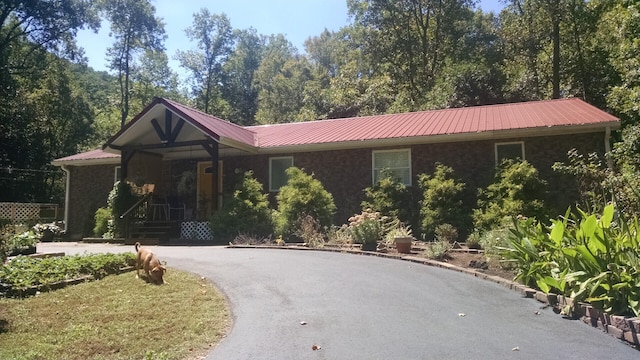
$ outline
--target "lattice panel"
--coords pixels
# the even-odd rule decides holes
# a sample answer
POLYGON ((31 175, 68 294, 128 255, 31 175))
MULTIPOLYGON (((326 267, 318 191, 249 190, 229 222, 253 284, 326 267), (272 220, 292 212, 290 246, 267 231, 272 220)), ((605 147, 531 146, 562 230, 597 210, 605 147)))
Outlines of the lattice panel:
POLYGON ((10 220, 14 222, 19 221, 34 220, 39 218, 40 210, 40 204, 32 203, 0 203, 0 218, 10 220))
POLYGON ((181 225, 180 238, 184 240, 206 240, 210 241, 213 240, 213 236, 212 231, 210 227, 209 222, 201 222, 189 221, 187 222, 182 222, 181 225))

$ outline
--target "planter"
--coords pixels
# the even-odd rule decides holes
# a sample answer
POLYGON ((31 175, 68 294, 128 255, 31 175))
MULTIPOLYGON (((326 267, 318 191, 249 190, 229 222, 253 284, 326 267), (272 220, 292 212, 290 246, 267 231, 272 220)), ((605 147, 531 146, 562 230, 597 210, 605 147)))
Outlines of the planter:
POLYGON ((54 233, 52 231, 48 230, 44 230, 41 235, 40 240, 42 242, 52 242, 54 237, 54 233))
POLYGON ((394 239, 397 252, 407 254, 411 253, 411 250, 413 238, 411 237, 395 237, 394 239))
POLYGON ((377 242, 366 242, 368 243, 363 243, 361 246, 361 250, 364 251, 376 251, 377 247, 377 242))
POLYGON ((36 249, 35 245, 30 247, 26 247, 13 249, 9 252, 8 256, 28 255, 34 254, 36 253, 36 249))

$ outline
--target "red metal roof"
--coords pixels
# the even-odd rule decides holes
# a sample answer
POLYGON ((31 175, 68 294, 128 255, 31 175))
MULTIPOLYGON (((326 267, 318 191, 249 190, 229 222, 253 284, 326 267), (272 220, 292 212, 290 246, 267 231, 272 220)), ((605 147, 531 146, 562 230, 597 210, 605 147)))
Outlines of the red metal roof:
MULTIPOLYGON (((317 145, 367 141, 402 140, 412 138, 426 138, 444 135, 467 134, 481 134, 542 129, 553 129, 577 131, 584 128, 603 129, 608 126, 616 130, 620 124, 619 119, 577 98, 551 100, 417 112, 338 119, 243 127, 215 117, 167 99, 157 98, 145 110, 109 141, 115 140, 155 105, 162 104, 204 133, 217 140, 230 139, 239 144, 243 144, 260 149, 317 145)), ((91 162, 116 158, 120 156, 99 150, 95 150, 55 160, 54 163, 75 162, 91 162)))
POLYGON ((419 137, 512 130, 602 124, 619 122, 619 119, 577 98, 461 108, 339 119, 247 127, 257 134, 258 146, 262 148, 267 147, 306 145, 328 143, 419 137))
POLYGON ((169 108, 185 120, 190 119, 195 120, 191 123, 195 126, 208 133, 214 138, 219 139, 223 137, 237 141, 254 147, 256 142, 254 133, 241 126, 216 117, 167 99, 161 98, 160 102, 165 104, 169 108))

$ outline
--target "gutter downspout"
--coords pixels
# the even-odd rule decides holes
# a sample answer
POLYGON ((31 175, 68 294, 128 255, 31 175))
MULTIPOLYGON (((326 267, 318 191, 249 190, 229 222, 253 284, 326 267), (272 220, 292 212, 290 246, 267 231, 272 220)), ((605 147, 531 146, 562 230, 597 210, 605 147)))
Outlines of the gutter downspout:
POLYGON ((65 193, 65 200, 64 217, 64 221, 65 231, 69 230, 68 229, 69 206, 70 182, 70 171, 66 166, 65 164, 61 164, 61 169, 65 172, 66 176, 65 193))

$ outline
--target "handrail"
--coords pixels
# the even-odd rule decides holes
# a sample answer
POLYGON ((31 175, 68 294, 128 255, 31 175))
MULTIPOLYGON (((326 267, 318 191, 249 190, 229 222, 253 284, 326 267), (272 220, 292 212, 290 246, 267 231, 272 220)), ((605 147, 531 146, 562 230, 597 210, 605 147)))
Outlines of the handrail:
POLYGON ((126 211, 120 216, 120 219, 123 219, 127 216, 133 211, 135 210, 143 203, 154 194, 152 193, 154 192, 150 192, 146 194, 140 199, 130 208, 126 211))

